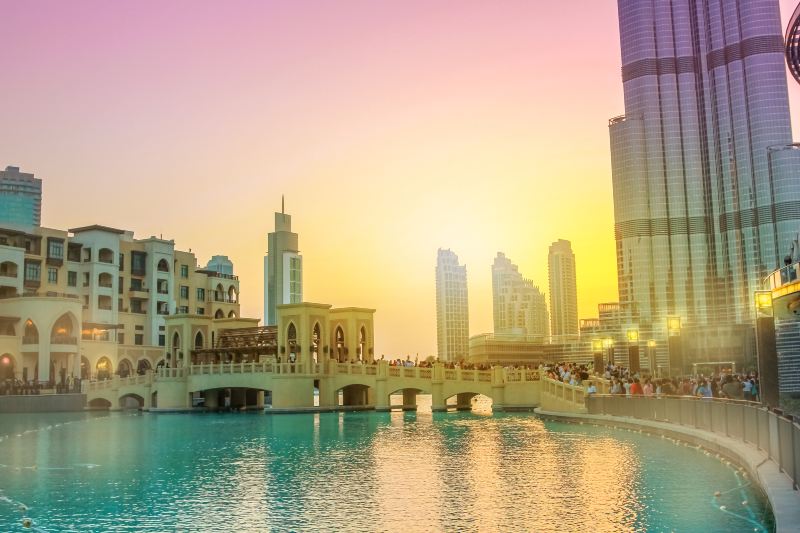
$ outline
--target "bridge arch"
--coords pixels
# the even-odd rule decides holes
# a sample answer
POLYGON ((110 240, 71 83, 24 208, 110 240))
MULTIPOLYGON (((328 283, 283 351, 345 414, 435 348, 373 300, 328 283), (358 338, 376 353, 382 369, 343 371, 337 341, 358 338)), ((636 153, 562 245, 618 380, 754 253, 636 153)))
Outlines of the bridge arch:
POLYGON ((122 409, 143 409, 145 404, 145 400, 141 395, 134 393, 127 393, 119 397, 119 407, 122 409))
POLYGON ((374 403, 373 398, 373 389, 370 385, 359 383, 353 383, 342 387, 336 391, 337 405, 343 407, 365 407, 374 403))
POLYGON ((494 399, 489 395, 479 392, 473 392, 468 390, 466 391, 454 393, 444 398, 444 403, 447 408, 454 408, 459 411, 468 411, 473 409, 473 401, 476 397, 481 396, 487 397, 494 402, 494 399))
POLYGON ((257 387, 246 387, 219 387, 200 390, 191 392, 195 403, 200 397, 203 400, 201 405, 208 410, 227 409, 238 410, 263 409, 267 402, 271 403, 271 399, 272 393, 269 389, 257 387))
POLYGON ((99 397, 88 401, 88 407, 91 409, 102 409, 109 410, 112 406, 112 402, 105 398, 99 397))

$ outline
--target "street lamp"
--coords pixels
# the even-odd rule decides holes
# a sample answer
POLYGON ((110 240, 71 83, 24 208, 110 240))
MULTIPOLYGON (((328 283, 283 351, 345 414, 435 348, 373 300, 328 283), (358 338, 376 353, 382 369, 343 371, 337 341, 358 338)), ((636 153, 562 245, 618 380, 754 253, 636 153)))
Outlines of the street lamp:
POLYGON ((669 365, 671 375, 681 375, 683 371, 682 344, 681 333, 681 318, 678 316, 672 316, 667 318, 669 365))
POLYGON ((639 347, 638 343, 639 339, 639 332, 635 329, 629 329, 627 332, 628 348, 629 362, 628 366, 631 373, 636 373, 640 371, 639 351, 639 347))
POLYGON ((762 404, 776 408, 779 404, 778 372, 775 327, 773 308, 772 291, 755 291, 756 321, 756 339, 759 381, 759 393, 762 404))
POLYGON ((594 369, 596 373, 602 373, 604 368, 603 359, 603 340, 598 338, 592 340, 591 344, 592 346, 593 361, 594 369))

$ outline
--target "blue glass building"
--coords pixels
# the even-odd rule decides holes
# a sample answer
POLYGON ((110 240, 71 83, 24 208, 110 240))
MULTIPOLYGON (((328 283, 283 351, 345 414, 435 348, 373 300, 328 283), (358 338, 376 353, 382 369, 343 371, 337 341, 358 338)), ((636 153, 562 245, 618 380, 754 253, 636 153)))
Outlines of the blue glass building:
POLYGON ((28 225, 39 226, 41 222, 42 181, 32 174, 20 172, 19 167, 7 166, 5 171, 0 171, 0 223, 8 223, 18 225, 28 225))

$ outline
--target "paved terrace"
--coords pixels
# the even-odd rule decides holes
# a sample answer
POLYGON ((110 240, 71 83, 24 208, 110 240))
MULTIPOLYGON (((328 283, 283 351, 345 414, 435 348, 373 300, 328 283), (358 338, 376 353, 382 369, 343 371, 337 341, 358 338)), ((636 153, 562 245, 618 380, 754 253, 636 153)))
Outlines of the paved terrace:
POLYGON ((263 407, 266 393, 271 397, 271 411, 330 410, 340 408, 353 408, 387 410, 396 407, 416 409, 416 394, 431 394, 434 411, 445 411, 450 398, 455 397, 458 409, 470 409, 472 396, 480 394, 493 398, 493 410, 529 410, 540 405, 541 377, 539 370, 494 367, 490 370, 448 369, 441 363, 435 363, 430 367, 406 367, 390 366, 386 360, 372 364, 340 363, 331 360, 323 363, 286 363, 264 362, 200 364, 176 368, 161 368, 145 375, 83 383, 83 389, 90 407, 121 408, 132 397, 142 409, 154 411, 166 410, 175 411, 193 409, 193 399, 202 393, 205 407, 218 408, 218 395, 213 392, 224 389, 256 393, 242 396, 245 406, 263 407), (390 395, 403 394, 403 405, 395 406, 390 405, 390 395), (319 405, 315 407, 315 387, 319 392, 319 405))

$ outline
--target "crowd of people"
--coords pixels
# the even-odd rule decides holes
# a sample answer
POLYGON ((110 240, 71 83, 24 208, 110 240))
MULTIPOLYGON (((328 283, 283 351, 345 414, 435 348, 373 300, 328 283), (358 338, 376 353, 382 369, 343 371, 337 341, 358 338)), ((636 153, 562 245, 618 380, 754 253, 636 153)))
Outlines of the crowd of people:
POLYGON ((39 383, 32 380, 24 381, 20 379, 12 379, 10 378, 0 381, 0 396, 13 395, 38 395, 44 392, 61 394, 72 393, 79 393, 81 389, 80 379, 70 376, 62 381, 45 383, 39 383))
MULTIPOLYGON (((698 397, 717 398, 752 401, 759 401, 760 387, 757 372, 743 373, 720 372, 707 375, 701 374, 680 377, 656 378, 643 372, 632 372, 627 368, 617 365, 609 364, 599 372, 595 372, 591 364, 585 365, 574 363, 560 363, 543 366, 543 370, 549 378, 573 385, 578 385, 594 376, 599 376, 610 383, 609 394, 654 396, 658 395, 694 396, 698 397)), ((597 384, 593 381, 588 385, 587 392, 591 394, 598 392, 597 384)))

